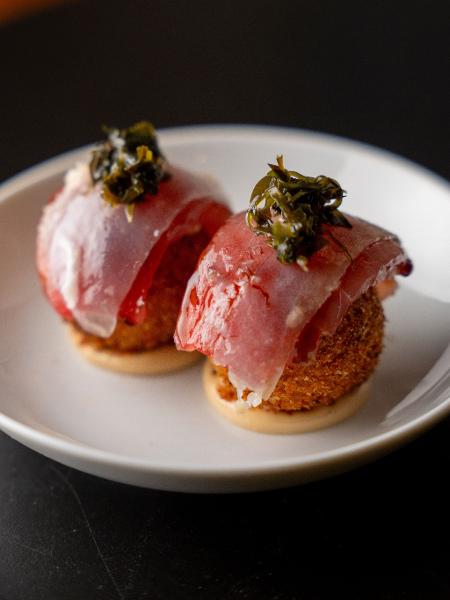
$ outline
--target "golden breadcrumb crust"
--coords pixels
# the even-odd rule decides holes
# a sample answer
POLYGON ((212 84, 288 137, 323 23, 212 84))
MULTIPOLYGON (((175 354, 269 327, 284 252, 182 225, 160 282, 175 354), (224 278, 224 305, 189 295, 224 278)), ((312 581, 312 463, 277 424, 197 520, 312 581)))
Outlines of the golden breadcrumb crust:
POLYGON ((107 338, 103 338, 84 332, 76 323, 72 324, 82 335, 81 343, 90 345, 98 349, 108 349, 120 352, 142 352, 173 342, 173 336, 180 307, 188 279, 194 271, 198 257, 210 239, 205 232, 200 232, 193 235, 183 237, 169 247, 165 253, 156 273, 146 301, 147 309, 147 316, 143 323, 138 325, 127 324, 123 319, 119 318, 115 331, 107 338))
MULTIPOLYGON (((262 403, 262 407, 270 410, 287 411, 309 410, 320 405, 331 405, 340 397, 365 381, 373 371, 377 363, 383 342, 384 316, 380 299, 373 287, 363 295, 351 305, 335 334, 331 336, 322 336, 314 359, 304 363, 292 363, 287 365, 270 398, 262 403)), ((217 377, 217 390, 223 399, 232 401, 237 399, 235 387, 229 381, 226 367, 214 366, 217 377)), ((244 398, 250 391, 245 390, 244 398)))

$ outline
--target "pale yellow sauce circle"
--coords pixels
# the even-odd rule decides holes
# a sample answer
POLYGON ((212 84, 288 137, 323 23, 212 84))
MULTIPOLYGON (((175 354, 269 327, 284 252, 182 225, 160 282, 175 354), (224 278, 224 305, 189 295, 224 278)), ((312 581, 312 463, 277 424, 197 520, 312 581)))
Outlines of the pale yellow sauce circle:
POLYGON ((149 351, 139 352, 118 352, 107 349, 99 349, 87 343, 82 343, 83 335, 76 329, 69 324, 68 330, 71 340, 86 360, 99 367, 117 372, 136 375, 157 375, 171 372, 186 368, 199 360, 201 356, 198 352, 187 352, 177 351, 173 344, 164 345, 149 351))
POLYGON ((203 377, 204 388, 209 401, 219 413, 234 424, 240 427, 262 433, 273 434, 288 434, 303 433, 329 427, 342 421, 355 414, 368 398, 370 391, 371 383, 370 379, 351 392, 343 396, 331 406, 321 406, 308 411, 299 411, 291 413, 270 411, 260 408, 236 408, 236 402, 223 400, 218 393, 216 385, 216 377, 210 362, 205 362, 203 377))

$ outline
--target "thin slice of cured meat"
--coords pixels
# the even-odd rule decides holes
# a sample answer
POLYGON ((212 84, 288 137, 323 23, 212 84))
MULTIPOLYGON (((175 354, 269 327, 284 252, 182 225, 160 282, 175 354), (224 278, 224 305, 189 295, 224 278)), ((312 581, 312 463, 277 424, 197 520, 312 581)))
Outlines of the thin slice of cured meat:
POLYGON ((321 335, 333 335, 336 331, 344 316, 351 304, 372 286, 380 284, 381 294, 385 297, 395 285, 392 279, 393 273, 405 276, 409 275, 412 269, 412 263, 399 249, 398 239, 394 238, 379 240, 371 244, 350 264, 337 289, 332 293, 302 330, 296 342, 296 351, 293 357, 293 362, 302 362, 313 356, 321 335))
POLYGON ((269 397, 288 362, 292 360, 306 360, 311 357, 321 333, 330 334, 336 330, 351 302, 381 279, 390 278, 396 273, 407 274, 410 264, 396 236, 376 226, 351 216, 346 215, 352 225, 352 229, 330 228, 334 237, 346 248, 351 257, 330 238, 328 244, 310 258, 307 272, 295 264, 282 264, 277 260, 276 253, 264 237, 255 235, 246 225, 244 212, 231 218, 216 234, 205 251, 196 271, 189 281, 179 317, 175 338, 178 348, 186 350, 197 350, 212 358, 216 364, 227 367, 230 380, 239 390, 248 388, 264 399, 269 397))
POLYGON ((180 238, 204 229, 211 237, 230 214, 222 200, 222 194, 212 180, 190 174, 178 168, 170 167, 170 178, 161 182, 158 192, 136 205, 132 222, 128 221, 123 207, 112 207, 101 198, 99 185, 92 186, 87 164, 81 164, 67 173, 64 187, 45 208, 38 229, 37 258, 39 272, 46 293, 56 310, 67 319, 74 319, 87 332, 104 337, 110 336, 120 315, 132 323, 141 322, 145 316, 145 299, 155 272, 168 245, 180 238))

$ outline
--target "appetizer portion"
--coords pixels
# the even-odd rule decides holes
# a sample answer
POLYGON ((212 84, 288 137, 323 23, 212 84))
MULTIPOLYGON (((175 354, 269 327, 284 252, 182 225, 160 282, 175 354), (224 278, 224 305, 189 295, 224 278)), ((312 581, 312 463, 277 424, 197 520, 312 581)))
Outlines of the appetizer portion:
POLYGON ((153 126, 147 122, 141 122, 123 130, 107 130, 107 139, 92 152, 90 162, 78 164, 66 174, 64 185, 54 196, 44 209, 38 230, 37 249, 37 265, 43 288, 52 306, 69 324, 72 338, 88 359, 102 366, 116 370, 137 373, 165 372, 192 362, 184 353, 177 352, 173 344, 173 337, 176 321, 186 284, 204 247, 230 214, 217 185, 209 179, 188 172, 167 163, 159 148, 153 126))
POLYGON ((412 266, 395 234, 339 211, 344 193, 338 182, 325 176, 307 177, 285 168, 281 156, 255 188, 247 212, 235 215, 218 231, 205 251, 187 287, 177 325, 175 339, 179 349, 200 352, 211 358, 204 374, 208 397, 220 411, 240 425, 261 431, 291 432, 315 429, 338 421, 353 413, 367 396, 367 382, 376 365, 382 348, 384 319, 380 296, 391 293, 395 287, 394 275, 409 275, 412 266))

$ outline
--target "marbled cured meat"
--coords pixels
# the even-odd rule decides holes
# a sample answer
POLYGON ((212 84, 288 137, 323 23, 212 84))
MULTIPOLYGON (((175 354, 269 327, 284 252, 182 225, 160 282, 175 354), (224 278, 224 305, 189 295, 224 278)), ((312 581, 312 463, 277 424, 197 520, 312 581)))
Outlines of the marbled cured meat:
POLYGON ((307 272, 295 264, 283 264, 278 261, 274 249, 269 246, 264 236, 256 236, 246 225, 244 212, 231 218, 216 234, 203 254, 196 271, 188 283, 177 326, 175 340, 179 349, 199 351, 210 357, 216 364, 227 367, 230 381, 239 389, 247 388, 264 398, 269 398, 288 361, 305 361, 312 357, 321 335, 334 333, 351 303, 373 285, 398 273, 407 274, 412 267, 396 236, 376 226, 359 219, 346 215, 352 225, 351 229, 328 227, 350 255, 328 236, 328 244, 310 258, 307 272))

